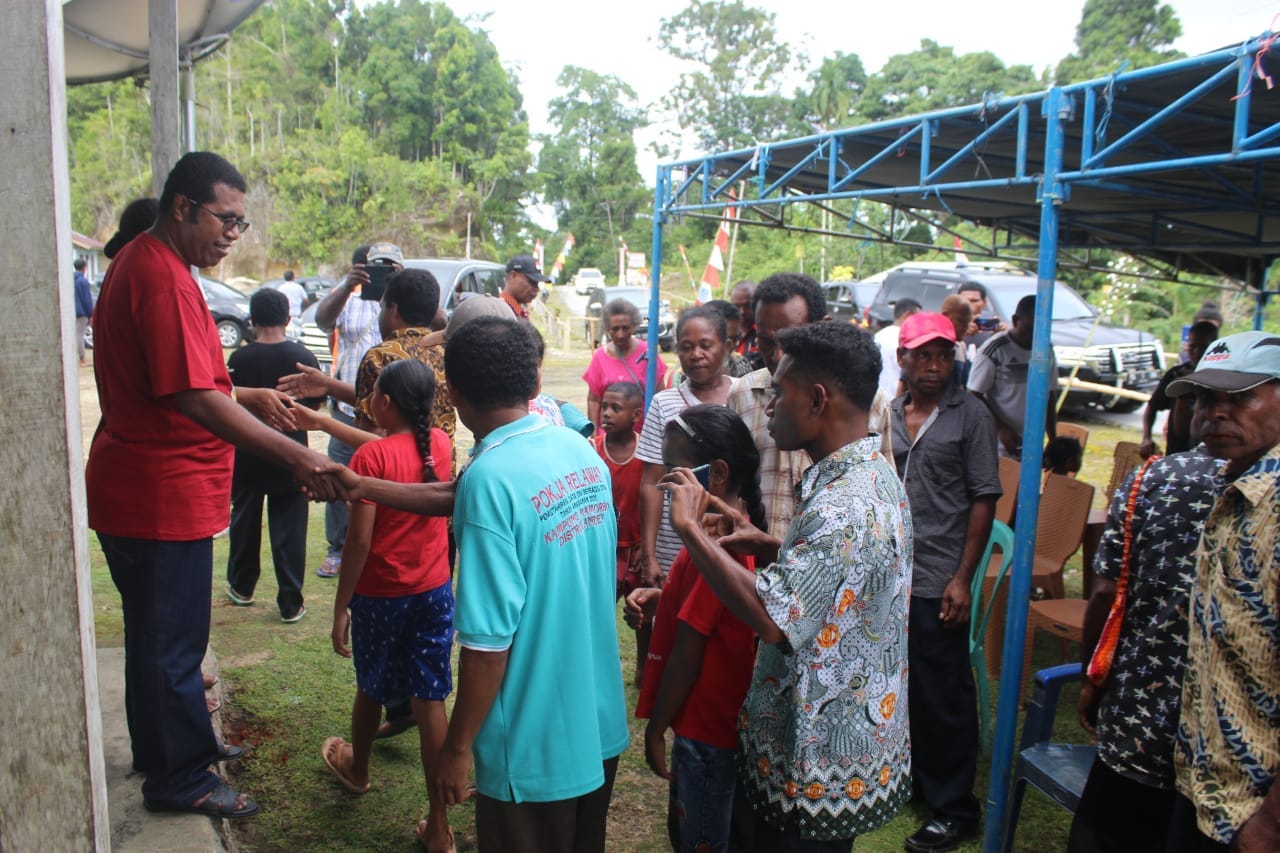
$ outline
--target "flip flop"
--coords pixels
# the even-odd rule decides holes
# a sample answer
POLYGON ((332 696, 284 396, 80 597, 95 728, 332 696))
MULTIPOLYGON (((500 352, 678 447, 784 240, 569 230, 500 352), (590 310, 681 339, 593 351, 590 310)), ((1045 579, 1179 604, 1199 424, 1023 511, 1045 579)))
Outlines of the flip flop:
POLYGON ((349 746, 342 737, 334 736, 325 740, 322 746, 322 758, 325 764, 346 790, 359 795, 367 793, 370 789, 368 782, 362 787, 352 782, 339 764, 342 748, 349 746))
POLYGON ((256 814, 261 810, 259 804, 247 798, 247 796, 238 792, 221 780, 208 796, 196 804, 182 804, 144 801, 145 809, 154 812, 174 812, 203 814, 212 818, 235 819, 247 818, 256 814))
POLYGON ((207 690, 211 688, 218 683, 218 677, 215 675, 203 672, 202 677, 204 688, 207 690))
POLYGON ((216 696, 206 696, 206 707, 209 714, 212 714, 218 711, 221 707, 221 700, 216 696))
MULTIPOLYGON (((415 830, 415 836, 419 845, 430 853, 430 848, 428 844, 426 836, 428 823, 426 819, 420 819, 415 830)), ((450 827, 449 832, 449 843, 447 847, 440 851, 436 851, 436 853, 456 853, 455 837, 454 832, 450 827)))

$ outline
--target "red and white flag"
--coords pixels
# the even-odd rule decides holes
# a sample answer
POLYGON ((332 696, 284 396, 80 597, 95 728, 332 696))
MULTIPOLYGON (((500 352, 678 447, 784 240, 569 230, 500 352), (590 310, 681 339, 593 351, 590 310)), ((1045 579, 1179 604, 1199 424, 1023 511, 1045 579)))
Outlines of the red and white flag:
POLYGON ((563 269, 566 260, 571 250, 576 243, 574 235, 570 232, 567 237, 561 251, 557 257, 550 272, 547 274, 552 281, 556 282, 560 273, 563 269))

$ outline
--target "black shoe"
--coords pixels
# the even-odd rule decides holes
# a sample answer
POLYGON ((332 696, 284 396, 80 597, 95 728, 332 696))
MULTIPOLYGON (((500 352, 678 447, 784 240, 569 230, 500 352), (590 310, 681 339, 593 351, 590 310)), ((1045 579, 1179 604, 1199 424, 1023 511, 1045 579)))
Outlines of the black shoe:
POLYGON ((964 842, 978 835, 978 823, 959 820, 935 817, 923 825, 916 833, 905 840, 904 848, 912 853, 938 853, 955 849, 964 842))

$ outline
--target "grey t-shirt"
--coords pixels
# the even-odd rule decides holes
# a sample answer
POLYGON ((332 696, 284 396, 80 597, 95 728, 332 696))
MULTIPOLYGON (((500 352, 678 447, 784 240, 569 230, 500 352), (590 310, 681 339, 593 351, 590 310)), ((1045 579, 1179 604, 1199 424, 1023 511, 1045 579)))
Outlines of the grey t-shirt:
MULTIPOLYGON (((1024 428, 1031 351, 1020 346, 1004 331, 991 337, 975 354, 968 380, 969 390, 981 393, 990 401, 1002 419, 1020 435, 1024 428)), ((1057 362, 1050 351, 1049 387, 1051 391, 1057 386, 1057 362)))
POLYGON ((914 562, 912 584, 912 597, 940 598, 956 571, 962 554, 972 502, 979 497, 1002 495, 999 478, 996 431, 993 418, 981 402, 953 384, 949 384, 930 421, 918 431, 914 445, 908 437, 903 406, 910 400, 910 392, 892 402, 893 449, 897 471, 905 486, 913 522, 914 562))

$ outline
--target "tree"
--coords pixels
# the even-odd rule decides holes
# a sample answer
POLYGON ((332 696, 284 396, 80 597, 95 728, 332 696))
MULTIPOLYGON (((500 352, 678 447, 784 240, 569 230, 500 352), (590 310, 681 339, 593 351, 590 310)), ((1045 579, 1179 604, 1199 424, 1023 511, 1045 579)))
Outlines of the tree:
POLYGON ((1058 84, 1076 82, 1117 72, 1125 62, 1131 70, 1155 65, 1183 55, 1169 46, 1182 34, 1182 27, 1174 9, 1155 0, 1086 0, 1076 34, 1077 50, 1063 59, 1054 73, 1058 84))
POLYGON ((794 136, 790 101, 781 94, 779 83, 791 69, 792 55, 789 45, 778 42, 773 14, 746 5, 740 0, 692 0, 689 6, 671 18, 662 20, 659 27, 659 46, 674 57, 693 64, 696 69, 682 74, 672 91, 662 102, 686 134, 692 137, 703 150, 722 150, 752 146, 757 142, 794 136))
POLYGON ((801 121, 813 129, 833 130, 857 124, 854 107, 867 83, 867 75, 861 59, 857 55, 838 52, 832 57, 824 59, 819 68, 808 76, 808 90, 797 90, 795 100, 796 108, 801 121))
POLYGON ((575 235, 578 248, 571 257, 571 267, 583 265, 612 269, 620 238, 627 239, 632 233, 632 224, 650 197, 637 170, 634 132, 646 124, 645 112, 639 108, 635 91, 617 77, 567 65, 556 80, 563 93, 548 104, 548 115, 556 131, 542 138, 537 170, 544 199, 555 208, 559 230, 575 235))
POLYGON ((1006 66, 993 53, 981 52, 956 56, 953 49, 924 38, 919 49, 911 53, 892 56, 880 72, 870 77, 856 108, 862 119, 873 122, 945 108, 980 103, 986 95, 1013 95, 1035 90, 1042 85, 1029 65, 1006 66))

